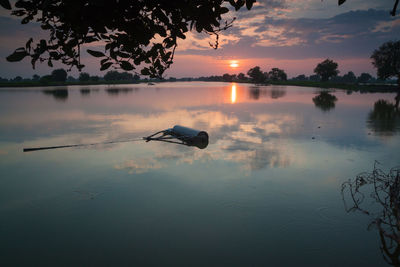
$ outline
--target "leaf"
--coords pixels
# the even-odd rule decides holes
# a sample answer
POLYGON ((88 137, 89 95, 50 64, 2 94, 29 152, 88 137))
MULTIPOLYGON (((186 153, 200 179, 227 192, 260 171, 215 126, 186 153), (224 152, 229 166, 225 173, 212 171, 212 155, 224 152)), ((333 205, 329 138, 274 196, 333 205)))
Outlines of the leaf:
POLYGON ((204 27, 205 30, 209 32, 213 32, 213 29, 211 25, 209 24, 205 24, 204 27))
POLYGON ((22 19, 21 24, 25 24, 29 23, 30 19, 29 17, 26 17, 22 19))
POLYGON ((109 62, 104 64, 103 64, 100 69, 102 71, 107 69, 114 63, 109 62))
POLYGON ((225 7, 221 7, 223 8, 220 8, 220 14, 224 14, 229 12, 229 9, 225 7))
POLYGON ((196 26, 195 27, 197 32, 200 33, 203 29, 203 24, 202 26, 201 22, 197 21, 196 26))
POLYGON ((53 64, 50 58, 48 61, 48 65, 49 67, 53 67, 53 64))
POLYGON ((44 53, 46 51, 47 47, 47 45, 46 40, 42 39, 41 41, 40 39, 40 54, 44 53))
POLYGON ((134 69, 134 68, 131 63, 130 63, 127 61, 122 61, 121 60, 120 65, 123 70, 129 71, 134 69))
POLYGON ((243 0, 237 0, 235 7, 235 10, 238 11, 245 3, 245 1, 243 0))
POLYGON ((118 51, 117 54, 119 56, 122 58, 129 58, 131 55, 130 54, 118 51))
POLYGON ((346 0, 338 0, 338 5, 342 5, 346 0))
POLYGON ((51 26, 48 24, 42 24, 41 27, 44 31, 45 30, 51 29, 51 26))
POLYGON ((91 55, 95 57, 104 57, 105 55, 105 54, 101 52, 88 49, 87 48, 87 52, 91 55))
POLYGON ((169 52, 165 54, 162 58, 164 62, 167 62, 171 56, 172 52, 169 52))
POLYGON ((150 72, 148 68, 145 68, 141 70, 141 74, 144 75, 150 75, 150 72))
POLYGON ((0 5, 4 8, 10 10, 11 10, 11 6, 9 1, 7 0, 0 0, 0 5))
POLYGON ((254 0, 246 0, 246 6, 249 11, 252 7, 255 1, 256 2, 255 0, 254 0))
POLYGON ((33 41, 33 40, 31 37, 27 42, 25 47, 27 47, 25 48, 29 51, 31 49, 31 45, 33 41))
POLYGON ((52 52, 49 52, 49 55, 53 58, 58 57, 58 53, 54 51, 50 51, 52 52))
POLYGON ((7 57, 6 60, 10 62, 16 62, 20 61, 29 54, 25 51, 15 51, 15 52, 7 57))

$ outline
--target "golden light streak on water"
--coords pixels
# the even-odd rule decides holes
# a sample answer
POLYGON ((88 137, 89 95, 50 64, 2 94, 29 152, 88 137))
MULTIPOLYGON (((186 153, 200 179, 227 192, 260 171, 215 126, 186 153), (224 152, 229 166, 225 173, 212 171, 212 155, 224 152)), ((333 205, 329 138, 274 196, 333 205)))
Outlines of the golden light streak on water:
POLYGON ((234 84, 232 84, 231 91, 231 103, 235 103, 236 101, 237 96, 236 93, 236 85, 234 84))

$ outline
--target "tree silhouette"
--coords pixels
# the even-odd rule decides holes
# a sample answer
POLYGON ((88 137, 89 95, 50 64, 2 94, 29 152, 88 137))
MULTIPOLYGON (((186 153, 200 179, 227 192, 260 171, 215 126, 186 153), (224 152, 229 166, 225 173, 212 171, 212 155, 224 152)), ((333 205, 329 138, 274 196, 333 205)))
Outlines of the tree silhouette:
POLYGON ((238 80, 242 81, 246 81, 247 79, 247 78, 244 73, 239 73, 237 76, 238 80))
POLYGON ((321 81, 321 76, 317 74, 313 75, 310 75, 309 80, 312 81, 317 82, 321 81))
POLYGON ((361 83, 365 83, 370 81, 372 78, 372 76, 368 73, 361 73, 361 75, 357 78, 357 82, 361 83))
POLYGON ((259 66, 257 66, 255 67, 250 69, 247 73, 247 75, 251 78, 253 82, 257 83, 261 83, 265 82, 267 77, 266 76, 261 70, 259 66))
POLYGON ((357 81, 357 79, 355 75, 352 71, 349 71, 347 74, 343 75, 342 80, 342 82, 349 83, 356 83, 357 81))
POLYGON ((227 73, 225 73, 224 75, 223 73, 222 80, 225 82, 231 82, 235 80, 236 80, 236 76, 235 74, 231 75, 227 73))
POLYGON ((53 81, 60 82, 65 82, 67 77, 67 72, 63 69, 57 69, 53 70, 51 74, 52 78, 53 81))
POLYGON ((32 80, 35 81, 39 81, 40 77, 39 75, 35 74, 32 76, 32 80))
POLYGON ((377 74, 380 79, 386 79, 394 76, 397 77, 397 82, 400 87, 400 41, 394 42, 390 41, 385 43, 375 50, 371 56, 371 59, 373 59, 372 63, 377 70, 377 74))
POLYGON ((297 75, 299 76, 293 78, 293 80, 298 81, 306 81, 307 79, 306 75, 302 74, 301 75, 297 75))
POLYGON ((17 49, 6 59, 11 62, 19 61, 26 57, 30 57, 33 68, 37 62, 47 61, 49 66, 53 66, 53 61, 60 61, 71 68, 76 67, 80 70, 85 66, 80 62, 82 46, 90 43, 104 45, 104 51, 87 50, 88 53, 95 57, 101 58, 101 70, 105 70, 112 66, 128 71, 134 70, 139 65, 147 65, 141 69, 141 74, 153 77, 161 77, 166 69, 172 64, 178 39, 185 39, 188 31, 194 29, 198 32, 203 32, 216 37, 215 43, 211 44, 214 49, 218 47, 219 35, 221 31, 231 27, 233 21, 224 21, 221 16, 230 11, 225 5, 226 1, 237 10, 246 5, 247 9, 251 9, 255 0, 183 0, 179 1, 161 0, 156 1, 152 0, 133 1, 129 0, 86 0, 74 1, 60 0, 56 1, 46 0, 16 0, 13 10, 8 0, 1 0, 0 5, 7 9, 12 9, 11 15, 23 18, 20 23, 25 24, 33 21, 39 23, 42 29, 48 32, 49 36, 36 43, 30 38, 25 46, 17 49))
POLYGON ((314 71, 317 75, 321 76, 321 81, 328 81, 330 77, 333 77, 338 75, 339 71, 337 70, 338 66, 339 65, 335 62, 329 59, 326 59, 326 60, 318 64, 314 70, 314 71))
POLYGON ((141 77, 136 76, 134 79, 134 77, 131 73, 125 72, 119 73, 121 72, 115 71, 108 71, 104 76, 104 80, 109 81, 123 81, 121 80, 130 81, 136 80, 141 77))
POLYGON ((360 173, 355 179, 344 182, 341 190, 343 201, 347 212, 360 212, 370 217, 371 221, 367 229, 370 229, 374 226, 378 229, 381 244, 380 249, 384 259, 389 264, 395 266, 400 266, 400 168, 393 168, 387 174, 377 167, 378 162, 375 162, 372 173, 360 173))
POLYGON ((272 68, 270 72, 268 74, 269 79, 273 80, 274 81, 286 81, 287 79, 287 74, 282 70, 278 68, 272 68))
POLYGON ((90 76, 89 74, 85 72, 81 72, 79 76, 79 81, 88 81, 90 80, 90 76))

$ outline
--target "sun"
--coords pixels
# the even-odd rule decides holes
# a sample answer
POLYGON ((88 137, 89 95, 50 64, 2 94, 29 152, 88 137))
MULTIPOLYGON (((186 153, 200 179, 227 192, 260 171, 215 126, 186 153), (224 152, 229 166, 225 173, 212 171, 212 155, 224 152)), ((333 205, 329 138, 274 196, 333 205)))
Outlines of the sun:
POLYGON ((235 68, 239 67, 239 65, 238 61, 231 61, 229 65, 231 68, 235 68))

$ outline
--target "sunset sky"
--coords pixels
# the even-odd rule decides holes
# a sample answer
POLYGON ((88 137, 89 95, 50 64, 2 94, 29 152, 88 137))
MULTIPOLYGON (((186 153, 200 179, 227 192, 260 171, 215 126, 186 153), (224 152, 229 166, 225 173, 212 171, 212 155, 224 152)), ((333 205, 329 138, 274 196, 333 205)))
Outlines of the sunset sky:
MULTIPOLYGON (((257 65, 264 71, 268 71, 274 67, 284 69, 290 78, 301 74, 311 75, 316 64, 329 57, 338 63, 341 76, 351 70, 357 75, 363 72, 368 72, 376 76, 376 71, 372 66, 369 58, 373 51, 383 43, 390 40, 399 40, 400 34, 400 16, 392 17, 389 13, 393 6, 394 0, 349 0, 339 8, 336 0, 259 0, 250 12, 244 8, 238 12, 229 12, 226 19, 237 18, 233 26, 222 34, 220 38, 220 46, 217 50, 213 50, 208 43, 213 40, 206 34, 189 33, 186 40, 179 41, 174 65, 166 72, 167 77, 193 77, 215 75, 221 75, 225 73, 236 74, 240 72, 246 73, 249 69, 257 65)), ((17 47, 23 46, 30 36, 37 40, 43 34, 38 25, 33 24, 23 25, 16 19, 9 16, 6 10, 2 9, 0 13, 0 77, 12 78, 18 75, 28 79, 34 74, 45 75, 52 71, 45 63, 33 70, 28 59, 18 63, 9 63, 4 59, 17 47)), ((85 53, 83 62, 87 65, 83 71, 88 72, 93 75, 105 75, 99 71, 99 62, 85 53)), ((70 75, 77 76, 79 72, 73 71, 70 75)), ((55 64, 55 68, 63 66, 55 64)))

